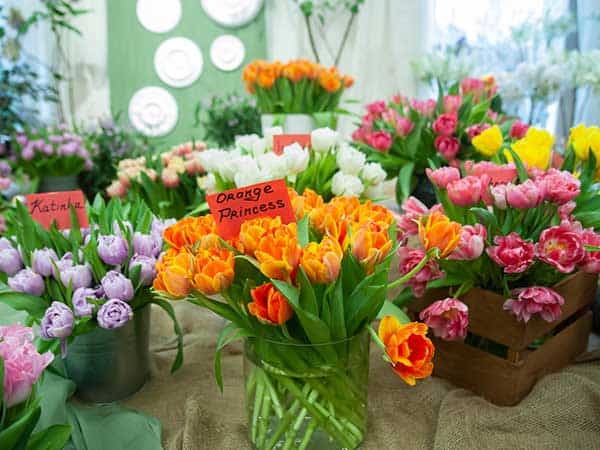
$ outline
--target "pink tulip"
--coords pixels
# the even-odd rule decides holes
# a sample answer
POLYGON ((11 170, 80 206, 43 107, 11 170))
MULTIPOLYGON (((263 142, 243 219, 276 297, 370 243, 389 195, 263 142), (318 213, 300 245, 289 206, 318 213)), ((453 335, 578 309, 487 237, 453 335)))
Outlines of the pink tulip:
POLYGON ((455 137, 439 136, 435 138, 434 143, 435 148, 439 151, 443 158, 449 161, 454 159, 458 153, 460 149, 460 144, 459 140, 455 137))
POLYGON ((468 207, 476 205, 482 199, 482 195, 487 186, 483 177, 468 176, 449 183, 446 188, 448 193, 448 196, 451 202, 458 206, 464 207, 468 207))
POLYGON ((377 117, 380 117, 382 113, 386 110, 386 106, 385 101, 381 100, 373 102, 365 106, 370 115, 377 117))
MULTIPOLYGON (((431 259, 427 263, 417 274, 406 283, 406 286, 410 286, 415 297, 422 297, 426 290, 426 286, 429 281, 444 277, 436 260, 431 259)), ((425 256, 425 251, 422 249, 412 249, 408 247, 400 247, 397 254, 399 259, 399 270, 401 275, 407 274, 421 262, 425 256)))
POLYGON ((443 113, 457 113, 462 103, 462 96, 458 95, 446 95, 443 99, 443 113))
POLYGON ((405 117, 399 117, 397 120, 396 126, 396 130, 397 134, 401 137, 405 137, 409 135, 412 130, 413 130, 414 126, 413 122, 409 119, 405 117))
POLYGON ((488 247, 486 251, 489 257, 501 267, 504 269, 504 273, 523 273, 532 264, 535 254, 535 248, 532 243, 524 241, 515 231, 506 236, 496 236, 494 239, 494 246, 488 247))
POLYGON ((528 322, 533 315, 538 314, 546 321, 550 323, 556 321, 561 315, 561 306, 564 305, 564 298, 559 294, 550 288, 539 286, 534 286, 521 289, 515 289, 511 294, 517 298, 507 299, 503 306, 504 309, 511 312, 521 321, 528 322))
POLYGON ((469 321, 468 316, 468 307, 456 298, 448 298, 435 302, 420 312, 419 317, 433 332, 435 336, 445 340, 464 340, 467 334, 467 330, 469 321))
POLYGON ((432 117, 437 105, 436 101, 432 99, 425 100, 423 101, 415 99, 410 100, 410 107, 416 111, 422 116, 430 118, 432 117))
POLYGON ((523 183, 518 185, 508 184, 506 191, 506 197, 508 204, 512 207, 522 209, 529 209, 538 206, 542 201, 544 197, 543 191, 540 188, 534 181, 528 179, 523 183))
POLYGON ((453 167, 441 167, 441 168, 434 170, 427 168, 426 171, 427 176, 433 184, 440 188, 445 189, 450 182, 456 181, 460 179, 460 172, 457 168, 453 167))
POLYGON ((526 134, 529 127, 527 124, 522 122, 518 120, 516 120, 511 127, 510 131, 509 133, 512 138, 517 139, 522 139, 526 134))
POLYGON ((482 255, 485 245, 485 240, 487 236, 487 230, 482 224, 477 224, 473 225, 466 225, 462 227, 460 240, 456 249, 449 255, 449 259, 460 260, 473 260, 478 258, 482 255))
POLYGON ((421 217, 429 212, 428 208, 420 201, 411 195, 407 200, 405 200, 401 207, 403 214, 399 214, 395 215, 398 232, 401 237, 406 237, 418 234, 418 222, 421 217))
POLYGON ((535 180, 543 186, 546 200, 557 203, 561 205, 570 201, 577 197, 580 193, 580 181, 567 171, 558 170, 554 168, 550 168, 547 172, 537 179, 535 180))
POLYGON ((490 181, 491 185, 510 183, 517 177, 517 171, 516 167, 513 163, 503 164, 497 164, 487 161, 483 161, 476 163, 472 161, 465 161, 464 166, 465 173, 468 175, 479 176, 485 174, 490 177, 490 181))
POLYGON ((449 137, 455 134, 458 121, 456 113, 449 113, 445 114, 441 114, 432 124, 432 129, 435 134, 439 136, 444 136, 449 137))
POLYGON ((507 208, 507 201, 506 196, 507 186, 503 184, 499 184, 490 187, 490 195, 492 200, 492 204, 497 208, 503 210, 507 208))
POLYGON ((404 105, 408 104, 408 100, 407 97, 400 94, 396 94, 392 96, 391 101, 396 104, 400 105, 404 105))
POLYGON ((472 139, 480 134, 487 129, 490 128, 490 125, 486 123, 482 123, 480 124, 476 124, 469 127, 466 130, 469 140, 470 141, 472 141, 472 139))
POLYGON ((485 84, 483 80, 476 78, 467 77, 462 80, 460 85, 461 87, 461 91, 464 96, 471 94, 473 95, 473 100, 476 104, 478 102, 485 91, 485 84))
POLYGON ((399 114, 396 110, 392 108, 387 108, 382 114, 382 119, 389 124, 395 127, 396 124, 398 120, 401 116, 399 114))
POLYGON ((409 196, 403 203, 401 207, 405 213, 425 214, 429 212, 428 208, 419 200, 415 196, 409 196))
POLYGON ((586 254, 579 223, 571 223, 564 221, 558 226, 554 226, 542 231, 538 242, 536 246, 536 254, 537 258, 552 266, 562 273, 570 273, 574 271, 577 265, 584 260, 586 254))
POLYGON ((570 201, 560 206, 559 207, 557 211, 561 220, 569 220, 571 216, 571 214, 575 208, 576 207, 576 203, 574 201, 570 201))
POLYGON ((180 183, 180 179, 178 173, 174 170, 168 168, 163 170, 161 177, 163 184, 168 188, 174 188, 178 187, 180 183))
MULTIPOLYGON (((586 251, 585 257, 580 264, 580 268, 587 273, 591 273, 595 274, 600 273, 600 251, 586 251)), ((600 235, 593 231, 593 229, 587 229, 582 232, 581 236, 583 244, 588 246, 599 247, 600 249, 600 235)))
POLYGON ((108 196, 112 198, 113 197, 122 197, 126 195, 127 193, 127 186, 120 181, 119 180, 115 180, 107 187, 106 191, 108 196))
POLYGON ((379 151, 383 152, 387 152, 390 148, 392 144, 392 138, 390 134, 384 131, 376 131, 365 136, 365 140, 367 144, 379 151))

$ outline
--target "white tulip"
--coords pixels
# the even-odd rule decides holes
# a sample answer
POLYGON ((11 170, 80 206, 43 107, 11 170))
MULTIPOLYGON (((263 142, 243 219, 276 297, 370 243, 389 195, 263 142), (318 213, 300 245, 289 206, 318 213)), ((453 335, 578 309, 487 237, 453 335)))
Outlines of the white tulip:
POLYGON ((261 138, 257 140, 252 144, 252 154, 256 157, 263 154, 268 150, 269 146, 266 140, 262 138, 261 138))
POLYGON ((381 199, 386 197, 384 189, 384 183, 382 182, 368 187, 365 191, 365 195, 367 198, 375 200, 376 199, 381 199))
POLYGON ((214 173, 208 173, 208 174, 202 177, 198 177, 197 179, 197 183, 199 187, 208 193, 212 193, 216 191, 216 179, 214 173))
POLYGON ((383 169, 379 163, 366 163, 361 172, 361 176, 362 180, 371 185, 376 185, 382 183, 386 177, 386 173, 383 169))
POLYGON ((224 159, 218 168, 218 173, 224 181, 234 181, 235 174, 241 171, 250 170, 254 168, 258 169, 254 160, 251 156, 246 155, 242 155, 238 152, 236 150, 229 152, 229 158, 224 159))
POLYGON ((313 150, 319 153, 325 153, 337 144, 338 138, 338 133, 335 131, 327 127, 314 130, 311 134, 311 146, 313 150))
POLYGON ((269 148, 271 148, 273 144, 273 136, 276 135, 283 134, 283 128, 280 126, 276 126, 274 127, 266 128, 264 131, 263 135, 266 143, 269 148))
POLYGON ((267 172, 259 170, 257 166, 255 170, 247 170, 241 171, 235 174, 234 178, 235 184, 237 188, 248 186, 270 180, 270 176, 267 172))
POLYGON ((365 164, 366 158, 364 154, 350 146, 346 144, 343 144, 337 154, 337 164, 339 168, 344 174, 351 175, 358 175, 365 164))
POLYGON ((296 175, 306 169, 308 165, 310 157, 309 151, 305 149, 298 143, 294 142, 293 144, 284 147, 282 156, 286 162, 287 171, 289 175, 296 175))
POLYGON ((362 182, 358 176, 345 174, 342 172, 337 172, 332 179, 332 193, 337 196, 360 196, 364 190, 364 186, 362 182))
POLYGON ((258 140, 263 140, 256 134, 249 134, 247 135, 241 135, 235 137, 235 145, 236 147, 247 151, 251 151, 255 142, 258 140))
POLYGON ((259 156, 258 159, 258 163, 261 169, 262 170, 270 174, 271 179, 278 179, 287 177, 288 174, 287 161, 282 155, 277 155, 273 153, 266 153, 259 156))
POLYGON ((208 172, 217 172, 219 167, 224 159, 228 158, 228 152, 223 150, 215 149, 209 149, 199 153, 198 157, 203 168, 208 172))

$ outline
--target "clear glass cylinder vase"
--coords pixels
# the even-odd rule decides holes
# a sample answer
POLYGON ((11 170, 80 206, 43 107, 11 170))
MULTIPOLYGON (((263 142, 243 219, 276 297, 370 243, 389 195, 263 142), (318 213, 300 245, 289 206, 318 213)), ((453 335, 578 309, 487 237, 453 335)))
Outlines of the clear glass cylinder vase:
POLYGON ((260 338, 246 339, 244 365, 246 404, 250 442, 255 449, 299 449, 303 450, 354 449, 359 447, 366 433, 369 359, 369 332, 363 331, 356 336, 339 342, 316 345, 282 343, 260 338))

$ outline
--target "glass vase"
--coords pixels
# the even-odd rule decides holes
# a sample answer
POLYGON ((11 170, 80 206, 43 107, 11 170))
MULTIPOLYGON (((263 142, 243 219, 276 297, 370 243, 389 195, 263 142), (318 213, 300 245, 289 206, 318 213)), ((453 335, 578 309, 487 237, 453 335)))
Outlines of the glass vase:
POLYGON ((315 345, 282 343, 260 338, 250 338, 246 340, 244 365, 246 404, 250 442, 255 449, 311 449, 318 450, 359 448, 366 434, 369 357, 369 334, 362 330, 357 336, 334 343, 315 345))

